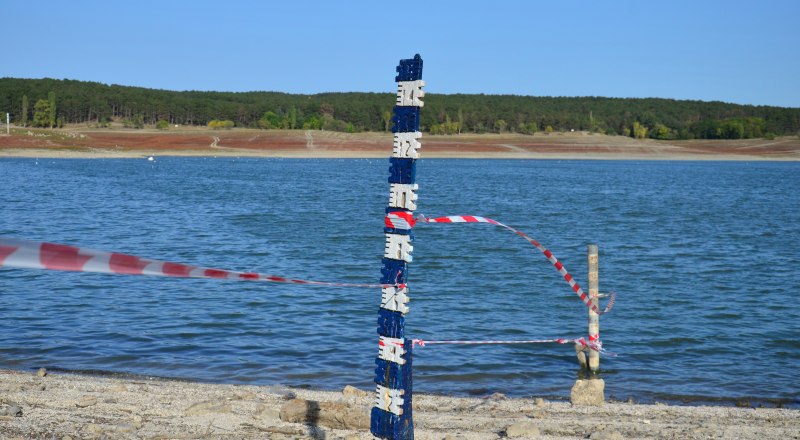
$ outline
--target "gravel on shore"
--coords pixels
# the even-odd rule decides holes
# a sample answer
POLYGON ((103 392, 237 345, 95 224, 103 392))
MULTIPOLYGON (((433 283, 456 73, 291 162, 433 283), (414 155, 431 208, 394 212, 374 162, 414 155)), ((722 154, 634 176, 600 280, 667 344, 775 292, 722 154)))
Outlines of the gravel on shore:
MULTIPOLYGON (((279 386, 251 386, 199 383, 173 380, 101 377, 51 373, 41 370, 36 373, 0 370, 0 439, 264 439, 372 439, 368 426, 374 392, 348 387, 341 392, 292 389, 279 386)), ((547 439, 800 439, 800 411, 791 409, 694 406, 645 405, 628 403, 606 403, 601 406, 578 407, 565 402, 551 402, 540 399, 518 399, 496 394, 487 398, 461 398, 414 394, 415 437, 422 440, 524 438, 547 439)))

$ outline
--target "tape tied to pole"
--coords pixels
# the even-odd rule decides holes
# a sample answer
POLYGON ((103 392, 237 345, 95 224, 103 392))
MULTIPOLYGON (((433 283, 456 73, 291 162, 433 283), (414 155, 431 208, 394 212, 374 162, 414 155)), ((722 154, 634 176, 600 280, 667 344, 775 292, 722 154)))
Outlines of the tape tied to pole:
MULTIPOLYGON (((510 345, 554 343, 561 344, 568 344, 572 343, 594 351, 607 353, 599 340, 595 341, 588 341, 583 338, 557 338, 555 339, 525 340, 431 340, 413 339, 412 344, 416 346, 425 347, 432 345, 510 345)), ((615 356, 613 353, 609 355, 615 356)))
POLYGON ((486 223, 501 227, 513 232, 527 241, 540 251, 548 260, 570 286, 573 291, 582 301, 588 308, 599 315, 609 312, 615 304, 616 296, 615 292, 610 293, 609 301, 605 309, 601 310, 597 305, 593 304, 589 296, 580 286, 569 273, 564 266, 553 254, 553 253, 536 240, 519 230, 487 217, 467 215, 461 215, 437 217, 427 217, 421 214, 410 221, 408 220, 409 213, 401 211, 387 213, 385 220, 387 226, 401 223, 409 229, 414 227, 416 223, 486 223))
POLYGON ((130 275, 143 275, 169 277, 222 279, 244 281, 258 281, 301 285, 358 288, 381 288, 402 286, 398 284, 368 284, 333 282, 299 279, 249 272, 244 272, 190 265, 179 263, 148 259, 132 255, 108 252, 60 244, 32 241, 0 236, 0 267, 39 269, 130 275))

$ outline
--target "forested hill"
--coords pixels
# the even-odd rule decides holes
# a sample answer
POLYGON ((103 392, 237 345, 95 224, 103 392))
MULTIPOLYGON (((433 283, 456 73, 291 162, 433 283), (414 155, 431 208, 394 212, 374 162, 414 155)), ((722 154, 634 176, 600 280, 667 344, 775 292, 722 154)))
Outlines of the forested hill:
MULTIPOLYGON (((85 123, 104 126, 113 120, 134 128, 156 123, 226 127, 235 126, 261 128, 318 129, 345 131, 390 131, 394 93, 327 93, 304 95, 273 92, 230 92, 170 91, 69 80, 0 78, 0 112, 10 112, 15 124, 50 127, 73 123, 85 123)), ((662 139, 766 137, 797 134, 800 130, 800 108, 741 105, 725 103, 648 98, 644 99, 585 97, 538 97, 507 95, 460 94, 446 95, 428 93, 421 119, 421 130, 435 134, 501 132, 520 132, 585 130, 603 133, 662 139)))

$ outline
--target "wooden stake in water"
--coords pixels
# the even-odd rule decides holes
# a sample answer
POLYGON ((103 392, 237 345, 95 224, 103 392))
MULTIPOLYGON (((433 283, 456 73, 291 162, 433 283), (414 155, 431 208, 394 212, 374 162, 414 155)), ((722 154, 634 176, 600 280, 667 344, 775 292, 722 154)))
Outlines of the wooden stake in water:
MULTIPOLYGON (((599 307, 599 256, 598 247, 595 243, 588 245, 588 292, 591 303, 594 308, 599 307)), ((598 342, 600 337, 599 324, 599 315, 591 309, 589 309, 588 316, 588 336, 590 342, 598 342)), ((599 370, 600 357, 598 350, 588 350, 588 368, 593 372, 599 370)))

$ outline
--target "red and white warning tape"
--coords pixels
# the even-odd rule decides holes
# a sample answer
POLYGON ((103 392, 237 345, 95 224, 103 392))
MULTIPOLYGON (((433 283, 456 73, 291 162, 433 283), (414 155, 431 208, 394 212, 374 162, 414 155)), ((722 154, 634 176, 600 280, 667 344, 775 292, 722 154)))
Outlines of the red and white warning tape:
POLYGON ((248 272, 241 272, 147 259, 131 255, 93 250, 65 245, 16 239, 0 236, 0 267, 43 269, 114 274, 139 275, 191 278, 209 278, 235 280, 256 281, 336 287, 369 288, 382 288, 396 286, 384 284, 361 284, 317 281, 287 278, 285 277, 248 272))
POLYGON ((411 213, 399 211, 388 213, 385 220, 385 224, 389 227, 395 227, 389 225, 395 225, 399 219, 409 225, 409 229, 413 227, 416 222, 433 223, 486 223, 502 227, 513 232, 526 240, 544 254, 544 255, 562 276, 587 307, 599 315, 607 312, 611 310, 615 302, 615 293, 611 294, 608 304, 604 310, 600 310, 596 305, 592 304, 591 300, 564 267, 562 263, 558 261, 554 255, 537 241, 531 237, 520 231, 490 218, 464 215, 460 216, 448 216, 431 218, 420 215, 415 219, 408 219, 411 213))
MULTIPOLYGON (((241 272, 147 259, 131 255, 93 250, 66 245, 9 238, 0 236, 0 267, 28 268, 118 274, 164 276, 170 277, 227 279, 338 287, 369 288, 383 288, 397 285, 328 282, 298 279, 248 272, 241 272)), ((534 239, 520 231, 490 218, 475 216, 450 216, 431 218, 422 216, 414 217, 412 213, 403 211, 389 212, 385 218, 385 226, 393 228, 412 229, 418 221, 426 223, 487 223, 508 229, 526 240, 541 251, 585 304, 598 315, 610 311, 615 302, 615 294, 611 294, 608 305, 603 311, 593 304, 588 296, 551 252, 534 239)))
MULTIPOLYGON (((554 339, 528 340, 482 340, 484 341, 452 340, 427 341, 420 339, 412 339, 412 345, 423 347, 431 345, 503 345, 526 344, 538 344, 547 343, 568 344, 573 343, 600 352, 604 352, 601 341, 588 341, 583 338, 567 339, 569 338, 558 338, 554 339)), ((393 341, 388 341, 380 340, 379 346, 391 345, 403 348, 404 344, 401 340, 393 341)))
POLYGON ((396 211, 394 212, 389 212, 385 217, 385 226, 389 228, 398 229, 410 229, 414 227, 416 223, 417 219, 414 217, 413 212, 405 211, 396 211))

